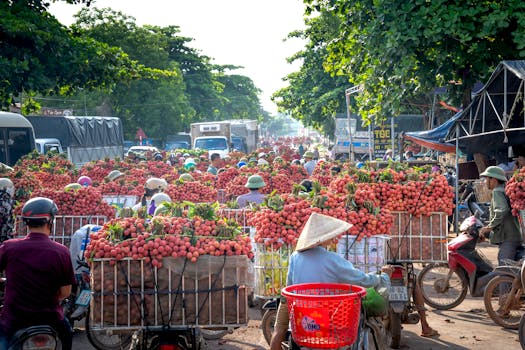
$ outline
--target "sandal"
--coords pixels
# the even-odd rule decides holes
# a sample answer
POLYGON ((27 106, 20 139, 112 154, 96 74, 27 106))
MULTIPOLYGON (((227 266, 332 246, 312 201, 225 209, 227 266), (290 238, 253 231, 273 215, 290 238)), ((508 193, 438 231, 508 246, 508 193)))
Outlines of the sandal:
POLYGON ((421 335, 422 337, 426 337, 428 338, 440 335, 438 331, 433 329, 430 329, 430 330, 426 332, 422 332, 421 335))

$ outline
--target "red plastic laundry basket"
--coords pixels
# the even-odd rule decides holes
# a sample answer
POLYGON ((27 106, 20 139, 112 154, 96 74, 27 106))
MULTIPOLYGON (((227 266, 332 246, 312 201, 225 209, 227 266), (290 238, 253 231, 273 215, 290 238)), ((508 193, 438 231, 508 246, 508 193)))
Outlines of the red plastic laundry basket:
POLYGON ((356 341, 360 315, 361 300, 366 294, 366 289, 359 286, 344 284, 310 283, 287 286, 281 292, 287 299, 292 336, 295 342, 301 346, 332 349, 350 345, 356 341))

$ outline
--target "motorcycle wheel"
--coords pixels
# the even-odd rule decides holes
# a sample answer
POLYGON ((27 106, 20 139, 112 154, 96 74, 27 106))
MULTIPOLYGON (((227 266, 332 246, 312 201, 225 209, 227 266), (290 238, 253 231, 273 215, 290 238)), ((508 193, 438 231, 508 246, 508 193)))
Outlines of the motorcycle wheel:
POLYGON ((200 332, 203 338, 207 340, 216 340, 220 339, 226 335, 229 331, 228 329, 220 328, 202 328, 201 327, 200 332))
POLYGON ((487 285, 484 294, 484 301, 486 310, 492 320, 497 324, 505 328, 512 329, 518 329, 522 317, 525 313, 525 304, 522 297, 521 283, 517 283, 513 286, 514 277, 508 276, 495 276, 487 285))
POLYGON ((451 271, 447 263, 431 264, 424 267, 418 275, 417 282, 422 292, 426 304, 436 309, 443 310, 448 310, 460 305, 467 295, 468 287, 468 282, 466 277, 462 272, 452 271, 452 275, 448 283, 445 283, 447 274, 451 271))
POLYGON ((389 309, 389 316, 388 314, 389 319, 387 331, 391 348, 396 349, 400 349, 401 331, 402 327, 401 323, 401 319, 400 315, 396 313, 389 309))
POLYGON ((272 335, 274 328, 275 321, 277 314, 277 310, 269 309, 264 314, 261 321, 261 327, 264 337, 268 344, 269 346, 271 341, 272 335))
POLYGON ((96 330, 92 329, 91 324, 90 315, 89 310, 85 321, 86 334, 89 341, 96 349, 101 350, 119 350, 123 349, 128 348, 131 342, 132 338, 132 332, 118 331, 119 332, 114 334, 107 330, 96 330))
POLYGON ((519 336, 519 340, 522 350, 525 350, 525 313, 521 318, 518 331, 519 336))

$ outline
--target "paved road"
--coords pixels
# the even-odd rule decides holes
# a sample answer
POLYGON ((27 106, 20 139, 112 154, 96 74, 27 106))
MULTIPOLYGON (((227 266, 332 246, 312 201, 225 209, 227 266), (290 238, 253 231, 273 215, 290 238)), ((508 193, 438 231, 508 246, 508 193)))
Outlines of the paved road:
MULTIPOLYGON (((447 311, 432 310, 429 314, 429 324, 440 332, 440 336, 434 339, 423 338, 419 336, 420 330, 420 325, 403 325, 402 340, 402 349, 449 350, 484 350, 488 349, 499 350, 521 350, 518 340, 517 331, 504 329, 494 324, 485 311, 482 298, 474 298, 468 297, 465 301, 455 309, 447 311)), ((268 348, 259 326, 261 317, 260 310, 253 307, 250 311, 250 321, 247 327, 240 328, 218 341, 210 341, 207 345, 207 349, 234 350, 262 350, 268 348)), ((78 331, 74 338, 74 350, 81 350, 94 349, 89 343, 83 331, 78 331)), ((484 243, 482 247, 482 252, 494 261, 496 253, 496 249, 484 243)))

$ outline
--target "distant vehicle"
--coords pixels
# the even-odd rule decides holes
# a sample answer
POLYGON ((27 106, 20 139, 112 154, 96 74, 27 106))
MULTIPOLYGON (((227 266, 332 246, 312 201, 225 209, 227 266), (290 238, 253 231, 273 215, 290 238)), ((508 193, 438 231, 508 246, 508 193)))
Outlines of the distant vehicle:
POLYGON ((64 153, 60 140, 56 138, 37 138, 35 141, 37 151, 42 154, 46 154, 46 153, 51 151, 59 153, 64 153))
POLYGON ((229 120, 230 124, 231 133, 231 137, 234 149, 240 150, 245 153, 253 152, 257 149, 259 137, 258 130, 258 124, 257 120, 248 120, 240 119, 238 120, 229 120))
MULTIPOLYGON (((191 136, 193 149, 201 149, 218 153, 222 159, 227 156, 231 150, 231 136, 230 123, 223 121, 215 121, 213 122, 193 123, 190 125, 191 129, 191 136)), ((210 156, 212 152, 209 152, 210 156)))
POLYGON ((243 152, 244 153, 248 153, 247 146, 245 139, 242 137, 237 136, 233 136, 231 137, 232 143, 232 148, 237 151, 243 152))
POLYGON ((157 148, 153 146, 133 146, 129 148, 130 149, 126 152, 126 156, 129 156, 131 152, 132 152, 139 155, 145 155, 148 151, 154 154, 154 153, 159 152, 158 148, 157 148))
POLYGON ((25 117, 20 114, 5 112, 0 112, 0 162, 10 166, 14 165, 21 157, 29 153, 35 149, 35 136, 33 126, 25 117))
POLYGON ((55 138, 59 140, 69 160, 77 167, 89 162, 98 160, 120 158, 123 156, 124 141, 122 124, 120 119, 116 117, 90 116, 28 116, 27 118, 33 126, 36 137, 41 138, 55 138))
POLYGON ((189 150, 191 147, 189 142, 185 141, 170 141, 165 143, 165 150, 167 151, 175 149, 185 149, 189 150))
POLYGON ((135 142, 127 140, 125 140, 124 143, 124 147, 123 149, 125 154, 129 149, 129 148, 135 145, 135 142))

